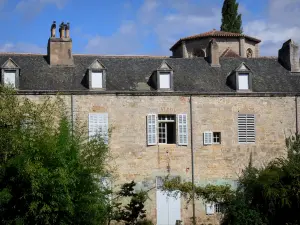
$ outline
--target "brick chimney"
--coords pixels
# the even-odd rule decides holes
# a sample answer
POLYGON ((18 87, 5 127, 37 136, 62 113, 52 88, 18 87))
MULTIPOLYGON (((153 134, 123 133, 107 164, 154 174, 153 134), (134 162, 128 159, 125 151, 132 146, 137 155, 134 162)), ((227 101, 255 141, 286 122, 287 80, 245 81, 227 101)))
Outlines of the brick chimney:
POLYGON ((51 35, 48 41, 47 55, 50 66, 73 66, 74 62, 72 54, 72 40, 70 37, 70 24, 64 24, 64 22, 61 23, 59 29, 60 35, 58 39, 55 35, 56 31, 56 25, 55 21, 54 21, 51 27, 51 35))
POLYGON ((284 43, 282 47, 279 51, 278 55, 278 59, 282 66, 286 68, 288 70, 292 72, 300 72, 299 52, 299 47, 294 41, 290 39, 284 43))
POLYGON ((215 39, 213 39, 209 42, 208 51, 208 61, 212 67, 220 67, 219 58, 220 58, 219 47, 215 39))

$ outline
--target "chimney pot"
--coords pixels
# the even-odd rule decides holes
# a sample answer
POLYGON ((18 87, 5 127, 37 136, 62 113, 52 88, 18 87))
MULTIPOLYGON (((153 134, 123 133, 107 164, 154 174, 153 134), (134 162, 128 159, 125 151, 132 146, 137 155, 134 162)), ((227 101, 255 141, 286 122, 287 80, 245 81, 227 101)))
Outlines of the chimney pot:
POLYGON ((60 38, 65 38, 65 25, 63 21, 60 25, 60 30, 59 28, 60 34, 60 38))
POLYGON ((52 25, 51 26, 51 37, 55 37, 56 35, 56 21, 53 21, 52 25))
POLYGON ((66 38, 70 38, 70 23, 68 22, 65 27, 66 34, 66 38))

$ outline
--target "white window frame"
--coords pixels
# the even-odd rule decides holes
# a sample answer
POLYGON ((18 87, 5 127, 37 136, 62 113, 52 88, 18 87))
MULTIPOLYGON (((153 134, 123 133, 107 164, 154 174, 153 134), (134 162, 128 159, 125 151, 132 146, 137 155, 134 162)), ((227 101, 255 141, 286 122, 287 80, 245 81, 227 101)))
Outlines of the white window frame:
POLYGON ((179 146, 188 146, 188 119, 187 114, 148 114, 147 117, 147 145, 150 146, 160 144, 164 145, 169 144, 176 144, 179 146), (168 122, 169 123, 175 123, 174 125, 175 139, 174 143, 168 143, 167 138, 167 133, 166 135, 166 139, 164 143, 160 143, 159 134, 160 123, 165 123, 166 127, 168 122), (158 118, 161 116, 170 116, 175 118, 173 119, 164 119, 162 120, 158 118))
POLYGON ((238 114, 238 143, 241 144, 252 144, 256 142, 256 119, 254 114, 238 114))
MULTIPOLYGON (((166 137, 165 138, 165 142, 160 142, 159 143, 160 139, 158 136, 158 144, 168 144, 168 142, 167 135, 168 137, 167 130, 167 123, 175 123, 174 130, 175 128, 175 133, 176 131, 176 115, 174 114, 159 114, 158 117, 158 121, 157 119, 158 125, 158 129, 160 128, 160 124, 163 123, 165 124, 165 133, 166 137), (162 116, 166 117, 171 116, 175 118, 170 120, 168 119, 166 119, 160 120, 159 117, 162 116)), ((176 133, 175 136, 175 143, 171 143, 174 144, 176 143, 176 133)), ((159 131, 158 134, 159 135, 159 131)))
POLYGON ((249 73, 240 73, 242 72, 238 73, 238 90, 244 91, 246 90, 250 90, 249 81, 249 73), (247 78, 242 79, 240 78, 245 77, 247 78))

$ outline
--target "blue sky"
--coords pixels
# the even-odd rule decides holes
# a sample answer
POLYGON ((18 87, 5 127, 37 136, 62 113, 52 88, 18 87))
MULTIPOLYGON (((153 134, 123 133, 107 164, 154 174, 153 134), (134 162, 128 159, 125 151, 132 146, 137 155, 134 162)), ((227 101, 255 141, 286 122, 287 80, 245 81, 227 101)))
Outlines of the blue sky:
MULTIPOLYGON (((171 55, 169 49, 179 38, 208 31, 214 28, 219 29, 221 21, 221 7, 224 0, 90 0, 0 0, 0 27, 1 31, 0 42, 0 52, 22 52, 45 53, 48 39, 50 34, 50 27, 53 20, 58 22, 71 22, 71 36, 73 40, 73 53, 79 53, 141 55, 171 55)), ((261 50, 261 55, 276 55, 283 42, 291 38, 300 43, 300 0, 239 0, 240 5, 239 9, 243 16, 243 23, 244 33, 262 39, 261 50)))

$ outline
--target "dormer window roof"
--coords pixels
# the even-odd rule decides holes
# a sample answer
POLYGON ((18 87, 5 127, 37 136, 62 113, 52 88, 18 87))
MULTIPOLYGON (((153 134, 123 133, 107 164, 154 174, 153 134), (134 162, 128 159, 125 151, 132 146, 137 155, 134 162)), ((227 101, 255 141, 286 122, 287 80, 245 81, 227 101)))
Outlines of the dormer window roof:
POLYGON ((250 68, 244 63, 243 63, 233 71, 232 72, 227 78, 227 83, 231 88, 236 90, 237 91, 243 92, 248 91, 252 91, 252 74, 253 74, 250 68))
POLYGON ((1 84, 5 86, 10 87, 17 89, 19 88, 19 80, 20 68, 10 57, 1 67, 1 84))
POLYGON ((106 88, 106 72, 107 70, 105 66, 97 59, 89 66, 88 71, 89 89, 105 90, 106 88))

